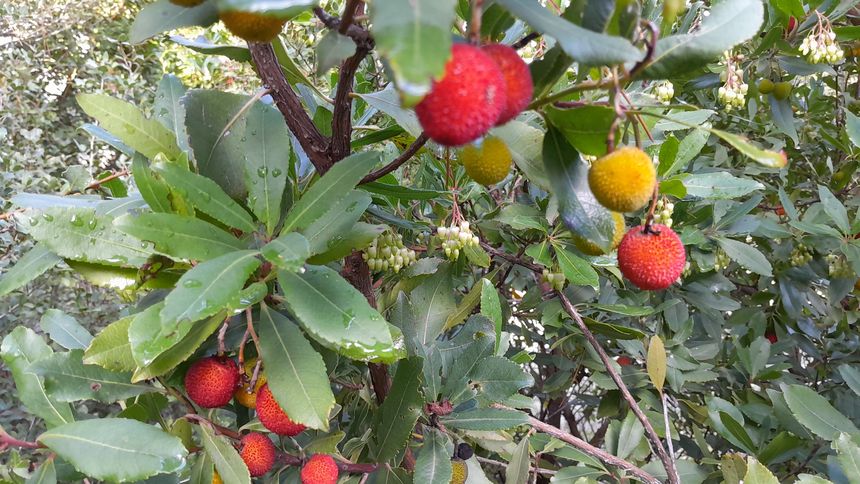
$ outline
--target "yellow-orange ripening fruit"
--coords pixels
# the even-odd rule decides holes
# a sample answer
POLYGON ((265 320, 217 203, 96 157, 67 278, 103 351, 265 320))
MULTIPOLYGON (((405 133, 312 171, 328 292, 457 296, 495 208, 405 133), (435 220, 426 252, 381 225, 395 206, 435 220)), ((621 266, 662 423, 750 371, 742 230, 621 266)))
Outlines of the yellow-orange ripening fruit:
POLYGON ((275 38, 282 30, 287 20, 284 20, 251 12, 231 11, 219 12, 219 18, 231 33, 247 41, 258 42, 268 42, 275 38))
POLYGON ((855 291, 856 291, 860 292, 860 279, 859 279, 855 282, 854 287, 855 291))
POLYGON ((482 47, 483 51, 489 55, 497 64, 503 76, 506 87, 506 101, 505 106, 495 125, 502 125, 515 117, 527 107, 532 98, 533 92, 533 84, 531 74, 527 65, 512 47, 500 44, 490 44, 482 47))
POLYGON ((644 290, 661 290, 667 288, 678 279, 684 269, 686 262, 686 255, 684 247, 678 235, 670 228, 660 224, 654 224, 646 231, 645 226, 638 226, 631 229, 623 238, 618 248, 618 264, 622 274, 636 286, 644 290))
POLYGON ((267 384, 261 387, 257 397, 256 406, 257 415, 260 421, 265 428, 279 435, 294 436, 304 431, 307 428, 303 425, 292 421, 276 401, 267 384))
POLYGON ((605 252, 600 246, 585 238, 575 235, 573 237, 574 244, 579 250, 585 254, 595 256, 603 255, 616 249, 618 246, 625 234, 625 223, 623 215, 616 212, 612 212, 612 216, 615 226, 612 244, 609 251, 605 252))
POLYGON ((302 484, 336 484, 338 478, 339 470, 335 461, 330 455, 324 454, 314 454, 303 466, 300 474, 302 484))
POLYGON ((452 468, 452 477, 449 484, 465 484, 468 476, 468 468, 466 462, 460 459, 456 458, 451 460, 452 468))
POLYGON ((201 4, 206 0, 169 0, 171 4, 172 3, 183 7, 191 7, 196 6, 201 4))
POLYGON ((455 44, 452 48, 452 56, 446 65, 443 77, 438 81, 434 81, 430 91, 414 109, 422 127, 429 138, 443 146, 460 146, 475 140, 484 134, 495 125, 506 106, 506 88, 504 79, 499 68, 492 58, 477 47, 464 44, 455 44))
POLYGON ((252 477, 258 477, 267 473, 274 466, 276 455, 276 448, 270 439, 266 436, 257 432, 251 432, 242 438, 240 444, 240 455, 247 467, 252 477))
POLYGON ((217 471, 214 471, 213 473, 212 484, 224 484, 223 481, 217 471))
POLYGON ((249 389, 257 359, 255 358, 245 362, 244 367, 244 374, 239 381, 239 386, 234 393, 234 397, 237 402, 247 408, 253 409, 256 408, 256 402, 260 388, 268 381, 261 368, 253 389, 249 393, 249 389))
POLYGON ((503 180, 510 171, 512 163, 511 153, 507 146, 501 139, 494 137, 487 137, 479 145, 468 145, 461 151, 459 158, 464 167, 467 174, 474 180, 484 185, 493 185, 503 180))
POLYGON ((629 212, 637 210, 646 205, 652 196, 656 181, 656 170, 650 157, 640 149, 633 147, 623 147, 596 160, 590 168, 588 178, 590 188, 599 203, 610 210, 617 212, 629 212))
POLYGON ((213 356, 202 359, 194 363, 187 371, 184 381, 186 390, 191 400, 201 407, 210 408, 219 407, 228 404, 239 381, 238 367, 232 359, 224 357, 213 356))

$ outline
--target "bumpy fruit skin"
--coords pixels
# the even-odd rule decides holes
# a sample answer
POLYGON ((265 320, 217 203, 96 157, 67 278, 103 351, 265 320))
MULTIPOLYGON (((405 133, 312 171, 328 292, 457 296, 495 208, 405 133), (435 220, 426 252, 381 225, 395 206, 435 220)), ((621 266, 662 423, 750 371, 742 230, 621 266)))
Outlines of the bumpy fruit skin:
POLYGON ((247 41, 260 42, 268 42, 275 38, 282 30, 287 20, 283 20, 255 13, 236 11, 227 11, 219 13, 219 18, 231 33, 247 41))
POLYGON ((460 459, 456 458, 451 460, 452 466, 452 477, 449 484, 465 484, 466 480, 468 476, 468 468, 466 462, 460 459))
POLYGON ((212 484, 224 484, 223 481, 217 471, 214 471, 213 473, 212 484))
POLYGON ((256 406, 257 415, 264 427, 278 435, 293 436, 297 435, 307 428, 303 425, 292 421, 279 405, 270 390, 267 384, 261 387, 257 397, 256 406))
POLYGON ((255 358, 245 362, 244 367, 244 376, 239 378, 239 385, 234 394, 235 401, 249 409, 255 409, 258 394, 260 389, 267 381, 265 374, 261 370, 259 374, 253 389, 250 393, 248 392, 250 383, 256 363, 257 359, 255 358))
POLYGON ((771 344, 775 344, 778 340, 778 336, 776 335, 775 331, 771 330, 768 330, 765 334, 765 336, 771 344))
POLYGON ((336 484, 338 478, 339 470, 334 460, 330 455, 324 454, 315 454, 308 460, 302 468, 300 475, 302 484, 336 484))
POLYGON ((597 256, 606 254, 616 249, 624 236, 626 227, 624 218, 622 214, 616 212, 612 212, 612 216, 615 226, 613 238, 610 250, 606 252, 599 246, 588 239, 575 235, 572 238, 575 246, 582 252, 587 255, 597 256))
POLYGON ((590 168, 588 177, 589 185, 595 197, 599 203, 610 210, 617 212, 629 212, 637 210, 646 205, 652 196, 656 180, 656 171, 651 159, 644 151, 635 147, 623 147, 596 160, 590 168))
POLYGON ((767 79, 763 79, 759 82, 758 89, 761 94, 770 94, 774 89, 775 85, 771 80, 767 79))
POLYGON ((224 406, 229 402, 238 383, 238 367, 234 361, 229 358, 213 356, 196 361, 188 370, 185 376, 185 388, 191 400, 198 405, 205 408, 212 408, 224 406))
POLYGON ((493 60, 479 48, 464 44, 455 44, 452 48, 452 56, 446 65, 445 73, 442 79, 433 83, 431 90, 415 108, 416 114, 426 134, 437 143, 447 146, 461 146, 476 139, 484 134, 495 125, 506 105, 506 86, 501 71, 493 60))
POLYGON ((486 137, 480 145, 469 145, 463 148, 459 158, 464 167, 466 172, 472 179, 485 186, 493 185, 503 180, 510 171, 512 163, 511 153, 506 144, 500 139, 496 137, 486 137))
POLYGON ((483 51, 489 55, 497 64, 503 76, 506 87, 506 101, 505 106, 495 125, 503 125, 515 117, 527 107, 532 98, 533 92, 533 83, 530 71, 527 65, 512 47, 500 44, 490 44, 482 47, 483 51))
POLYGON ((171 4, 172 3, 183 7, 191 7, 196 6, 201 4, 206 0, 169 0, 171 4))
POLYGON ((784 81, 775 84, 773 92, 774 97, 779 100, 783 100, 787 99, 790 95, 792 88, 791 83, 784 81))
POLYGON ((644 290, 662 290, 667 288, 678 279, 684 269, 686 261, 686 254, 683 244, 678 236, 672 229, 660 224, 653 224, 647 233, 644 226, 638 226, 631 229, 625 236, 619 246, 617 255, 619 267, 623 275, 637 287, 644 290))
POLYGON ((270 439, 261 433, 255 432, 251 432, 242 438, 240 444, 240 455, 248 468, 249 472, 252 477, 258 477, 264 475, 273 467, 276 456, 276 448, 270 439))

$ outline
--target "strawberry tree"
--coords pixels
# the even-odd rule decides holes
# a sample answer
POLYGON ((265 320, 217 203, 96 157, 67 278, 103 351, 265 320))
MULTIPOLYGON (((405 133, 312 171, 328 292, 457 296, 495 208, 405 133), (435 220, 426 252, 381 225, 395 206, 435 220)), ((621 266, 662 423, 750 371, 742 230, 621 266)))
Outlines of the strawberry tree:
POLYGON ((91 283, 114 289, 126 306, 121 318, 96 333, 48 305, 41 321, 7 331, 0 347, 3 363, 15 379, 18 401, 37 419, 32 436, 0 429, 0 449, 30 463, 11 472, 13 482, 374 483, 598 482, 691 483, 860 482, 860 387, 857 282, 860 271, 860 212, 856 198, 860 122, 856 116, 858 13, 851 2, 819 1, 459 0, 157 0, 141 9, 129 34, 132 42, 167 41, 166 32, 221 23, 236 36, 234 46, 168 38, 201 53, 250 64, 259 76, 258 89, 242 94, 196 88, 165 72, 151 106, 85 92, 77 93, 78 106, 96 122, 87 131, 123 154, 124 170, 101 175, 79 193, 15 195, 0 222, 32 238, 36 245, 0 277, 0 296, 19 291, 61 263, 91 283), (316 60, 312 71, 297 60, 308 54, 316 60))

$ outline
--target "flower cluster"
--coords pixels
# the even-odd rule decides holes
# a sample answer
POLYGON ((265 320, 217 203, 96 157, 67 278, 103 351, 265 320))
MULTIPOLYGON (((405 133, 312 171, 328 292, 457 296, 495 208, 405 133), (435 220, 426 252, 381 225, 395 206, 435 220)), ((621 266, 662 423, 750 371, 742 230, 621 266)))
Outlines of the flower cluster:
POLYGON ((721 249, 718 249, 715 254, 714 270, 718 272, 726 269, 731 261, 731 260, 725 251, 721 249))
POLYGON ((544 269, 542 273, 542 281, 548 284, 555 290, 559 291, 563 290, 566 280, 566 279, 563 273, 553 273, 546 269, 544 269))
POLYGON ((674 87, 672 83, 668 81, 662 81, 657 84, 655 90, 655 94, 658 100, 659 101, 664 104, 669 104, 674 97, 674 87))
POLYGON ((437 236, 440 240, 441 244, 446 256, 451 260, 455 260, 459 257, 461 249, 468 246, 479 246, 479 238, 471 232, 469 222, 462 221, 458 224, 453 224, 448 227, 439 227, 437 231, 437 236))
POLYGON ((845 257, 839 254, 830 253, 825 258, 828 264, 828 271, 830 276, 834 278, 850 278, 853 274, 853 270, 845 257))
POLYGON ((836 34, 826 25, 812 30, 808 36, 803 39, 800 48, 801 53, 806 56, 808 62, 814 64, 825 62, 832 64, 839 63, 844 57, 844 52, 836 41, 836 34))
POLYGON ((674 204, 661 198, 657 200, 653 219, 653 223, 664 225, 671 228, 673 223, 672 217, 674 208, 674 204))
POLYGON ((362 255, 364 259, 368 264, 371 271, 381 271, 392 270, 396 273, 415 262, 417 259, 416 251, 404 247, 402 235, 389 233, 377 237, 362 255))
POLYGON ((791 265, 797 267, 806 264, 812 260, 813 256, 812 252, 809 248, 804 245, 799 243, 795 247, 792 251, 790 255, 790 261, 791 265))
POLYGON ((743 79, 743 70, 735 66, 735 61, 743 59, 741 54, 733 58, 729 52, 724 53, 725 58, 726 70, 721 73, 721 79, 724 84, 718 88, 718 96, 719 100, 725 107, 728 110, 738 109, 743 107, 745 103, 746 95, 748 91, 748 86, 743 79))

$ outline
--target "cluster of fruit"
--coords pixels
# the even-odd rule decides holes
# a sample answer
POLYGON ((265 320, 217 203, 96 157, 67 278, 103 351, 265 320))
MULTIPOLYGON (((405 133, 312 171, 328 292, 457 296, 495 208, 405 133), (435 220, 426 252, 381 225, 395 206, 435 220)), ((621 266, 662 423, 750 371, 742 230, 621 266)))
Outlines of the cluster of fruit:
POLYGON ((479 239, 477 235, 473 234, 468 221, 462 221, 458 224, 453 224, 448 227, 442 226, 437 229, 437 236, 441 243, 442 248, 446 256, 452 261, 457 259, 460 254, 460 250, 468 246, 475 247, 479 246, 479 239))
POLYGON ((388 233, 378 236, 372 243, 363 253, 362 256, 367 263, 371 271, 375 272, 380 271, 393 270, 396 274, 403 268, 407 267, 412 264, 418 259, 415 251, 406 247, 403 243, 403 238, 401 234, 388 233))
POLYGON ((452 48, 452 54, 442 78, 433 82, 430 92, 416 105, 415 112, 424 131, 430 139, 444 146, 461 146, 476 140, 493 127, 506 123, 523 111, 532 99, 533 85, 529 68, 513 48, 500 44, 491 44, 480 47, 466 44, 455 44, 452 48))
POLYGON ((714 271, 718 272, 727 269, 731 261, 730 257, 728 255, 725 251, 721 249, 717 249, 716 254, 715 252, 714 271))
MULTIPOLYGON (((727 110, 737 109, 741 108, 745 105, 746 95, 748 91, 748 84, 744 82, 743 77, 744 73, 742 69, 736 68, 732 60, 730 52, 724 53, 727 69, 720 74, 720 78, 724 84, 718 88, 718 100, 725 106, 727 110)), ((735 58, 739 60, 742 58, 740 55, 735 58)))
POLYGON ((548 284, 555 290, 559 291, 563 290, 564 286, 566 282, 566 279, 563 273, 553 273, 546 269, 544 269, 541 276, 544 283, 548 284))
POLYGON ((786 81, 782 81, 774 83, 771 79, 763 79, 759 82, 758 89, 760 94, 766 95, 772 93, 775 98, 779 100, 784 100, 788 98, 792 90, 792 85, 786 81))
POLYGON ((801 53, 806 56, 808 62, 814 64, 825 62, 832 64, 839 63, 844 57, 844 51, 836 41, 836 34, 828 27, 813 29, 808 36, 803 39, 800 48, 801 53))
MULTIPOLYGON (((198 360, 189 367, 184 379, 185 388, 189 398, 197 405, 204 408, 217 408, 228 404, 234 397, 238 403, 255 411, 263 427, 277 435, 296 436, 305 430, 306 426, 292 421, 275 399, 269 388, 264 375, 259 374, 253 388, 249 391, 255 366, 255 361, 249 361, 241 373, 234 359, 224 356, 213 356, 198 360)), ((252 477, 258 477, 267 473, 274 467, 277 455, 277 449, 269 437, 259 432, 249 432, 242 437, 237 447, 240 455, 252 477)), ((336 484, 340 470, 331 455, 315 454, 302 465, 301 476, 302 484, 336 484)), ((217 484, 222 481, 216 472, 212 484, 217 484)))
POLYGON ((662 224, 668 227, 672 227, 673 222, 672 217, 674 210, 674 204, 661 198, 662 199, 657 200, 653 219, 655 223, 662 224))
POLYGON ((850 278, 853 274, 853 270, 845 257, 840 254, 830 253, 825 258, 828 264, 828 272, 831 277, 836 278, 850 278))
POLYGON ((793 266, 798 267, 806 264, 812 260, 813 254, 811 250, 803 244, 798 243, 791 252, 790 257, 790 264, 793 266))
MULTIPOLYGON (((247 41, 260 42, 268 42, 275 38, 282 30, 287 20, 274 16, 265 15, 258 13, 224 9, 218 11, 219 18, 227 29, 235 35, 247 41)), ((206 0, 168 0, 173 4, 190 8, 201 4, 206 0)))
POLYGON ((659 101, 664 104, 670 104, 672 99, 674 98, 674 88, 673 84, 669 81, 662 81, 657 84, 655 89, 655 93, 658 100, 659 101))

